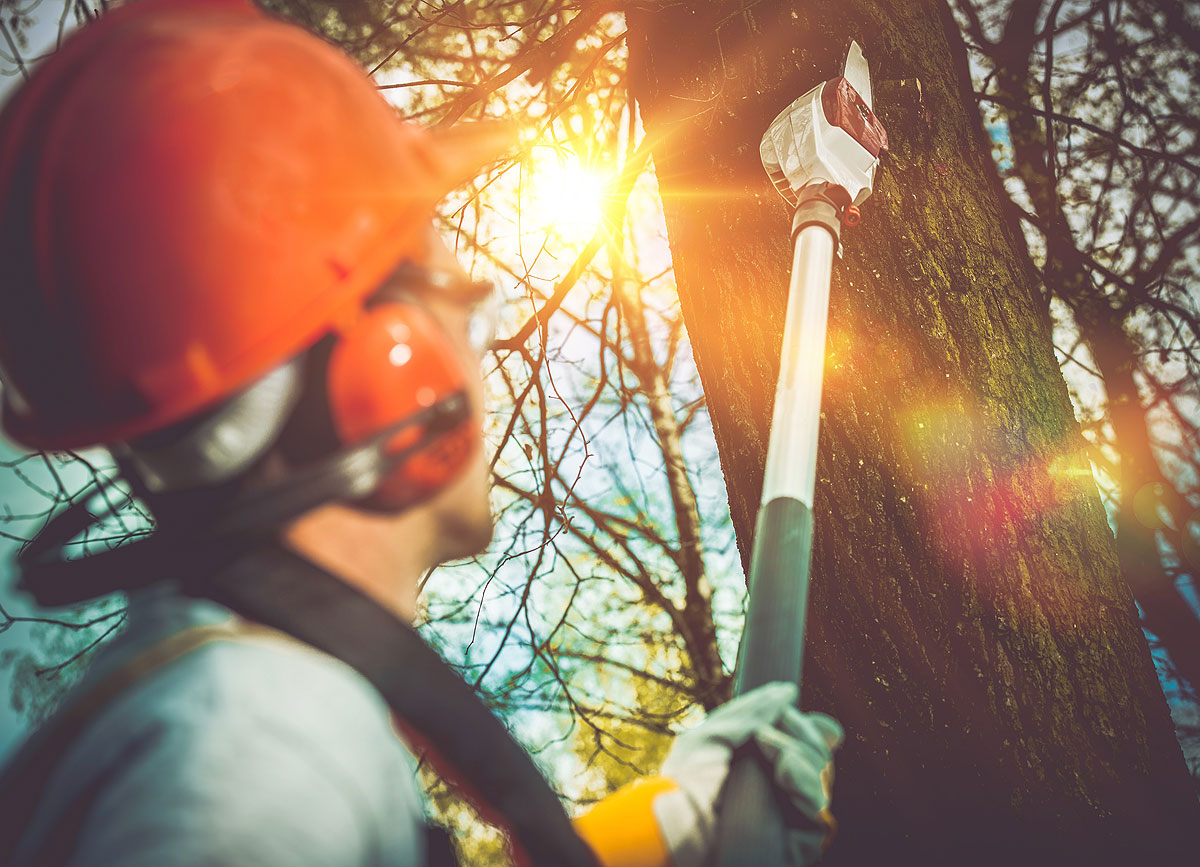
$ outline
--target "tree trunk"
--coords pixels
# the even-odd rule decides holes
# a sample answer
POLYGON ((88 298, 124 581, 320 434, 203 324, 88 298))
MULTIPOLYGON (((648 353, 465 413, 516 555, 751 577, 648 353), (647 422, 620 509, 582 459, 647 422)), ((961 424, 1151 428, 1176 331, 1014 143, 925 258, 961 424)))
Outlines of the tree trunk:
POLYGON ((758 141, 776 112, 815 83, 839 73, 851 37, 864 45, 876 82, 874 102, 893 144, 859 228, 845 233, 845 258, 835 265, 816 503, 816 527, 803 704, 839 716, 850 733, 839 757, 834 807, 842 828, 826 864, 1162 864, 1189 845, 1200 816, 1129 592, 1125 586, 1059 369, 1023 242, 1001 203, 1003 195, 972 96, 963 47, 946 8, 932 1, 692 2, 628 12, 634 87, 651 137, 683 309, 714 425, 741 551, 748 556, 765 457, 790 263, 789 217, 758 163, 758 141))
MULTIPOLYGON (((1176 674, 1200 691, 1200 619, 1164 566, 1158 545, 1157 530, 1162 525, 1158 510, 1173 504, 1167 494, 1169 489, 1153 453, 1148 417, 1140 399, 1134 373, 1137 362, 1137 347, 1122 328, 1117 316, 1105 299, 1093 296, 1090 303, 1080 303, 1075 316, 1104 382, 1115 447, 1120 457, 1120 503, 1117 513, 1117 551, 1123 574, 1140 606, 1146 627, 1158 637, 1171 659, 1176 674)), ((1182 526, 1183 510, 1175 508, 1171 517, 1176 527, 1182 526)))

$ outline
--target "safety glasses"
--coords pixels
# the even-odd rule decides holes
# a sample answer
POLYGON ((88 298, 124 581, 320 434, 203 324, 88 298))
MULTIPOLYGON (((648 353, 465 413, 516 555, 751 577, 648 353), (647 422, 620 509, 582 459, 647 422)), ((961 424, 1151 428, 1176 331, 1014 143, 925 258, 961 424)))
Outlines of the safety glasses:
POLYGON ((372 297, 374 303, 390 300, 408 301, 435 298, 441 302, 456 306, 466 311, 468 320, 467 337, 473 349, 481 357, 492 348, 496 338, 499 307, 493 281, 473 281, 458 273, 407 261, 399 266, 372 297))

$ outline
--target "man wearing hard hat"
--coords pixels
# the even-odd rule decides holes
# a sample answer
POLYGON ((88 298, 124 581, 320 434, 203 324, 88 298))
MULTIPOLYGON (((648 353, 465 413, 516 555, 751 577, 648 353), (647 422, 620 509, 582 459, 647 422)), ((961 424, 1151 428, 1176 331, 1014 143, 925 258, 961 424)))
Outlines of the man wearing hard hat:
POLYGON ((493 533, 479 423, 482 388, 471 316, 490 289, 470 280, 429 228, 435 203, 510 146, 509 133, 495 125, 426 130, 401 122, 359 69, 330 45, 239 0, 144 0, 117 9, 70 38, 13 97, 0 116, 0 360, 4 429, 17 443, 54 451, 104 445, 157 520, 153 535, 84 560, 63 557, 65 546, 103 516, 86 497, 57 516, 19 557, 22 585, 44 605, 74 604, 119 590, 129 594, 128 628, 104 649, 60 710, 10 762, 1 785, 0 862, 18 865, 433 865, 454 863, 448 841, 428 827, 410 746, 417 743, 508 835, 518 862, 545 865, 703 865, 713 841, 722 785, 734 750, 751 750, 768 769, 789 814, 795 864, 815 861, 829 830, 827 771, 841 731, 832 719, 797 711, 795 687, 776 683, 741 697, 677 739, 661 775, 620 790, 574 822, 507 731, 410 628, 419 578, 429 567, 483 550, 493 533))

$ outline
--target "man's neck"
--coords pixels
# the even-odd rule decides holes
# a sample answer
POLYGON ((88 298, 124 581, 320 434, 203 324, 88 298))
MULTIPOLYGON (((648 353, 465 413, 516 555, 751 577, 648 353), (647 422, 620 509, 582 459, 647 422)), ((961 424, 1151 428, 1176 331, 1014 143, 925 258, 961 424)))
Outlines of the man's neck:
POLYGON ((400 516, 375 514, 339 504, 329 504, 307 513, 289 524, 282 533, 283 542, 288 548, 361 590, 407 622, 411 622, 415 614, 419 579, 433 563, 432 529, 422 526, 422 514, 419 509, 400 516))

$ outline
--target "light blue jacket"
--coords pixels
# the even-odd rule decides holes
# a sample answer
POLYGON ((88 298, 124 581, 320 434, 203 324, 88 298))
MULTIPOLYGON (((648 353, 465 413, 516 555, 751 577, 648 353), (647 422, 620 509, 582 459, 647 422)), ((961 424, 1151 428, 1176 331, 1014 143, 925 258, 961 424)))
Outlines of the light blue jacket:
MULTIPOLYGON (((57 765, 37 813, 21 840, 14 865, 44 865, 47 842, 70 833, 70 867, 199 867, 203 865, 416 867, 425 863, 424 810, 413 758, 394 733, 387 707, 365 678, 333 658, 283 638, 260 635, 208 643, 144 677, 105 707, 57 765)), ((165 587, 141 593, 131 604, 127 629, 98 655, 80 689, 84 689, 148 647, 186 628, 230 621, 229 611, 211 602, 188 599, 165 587)))

